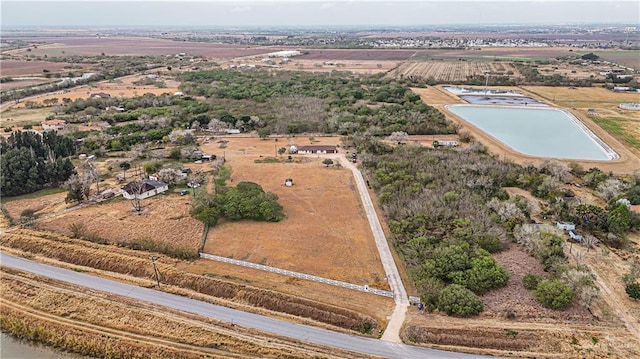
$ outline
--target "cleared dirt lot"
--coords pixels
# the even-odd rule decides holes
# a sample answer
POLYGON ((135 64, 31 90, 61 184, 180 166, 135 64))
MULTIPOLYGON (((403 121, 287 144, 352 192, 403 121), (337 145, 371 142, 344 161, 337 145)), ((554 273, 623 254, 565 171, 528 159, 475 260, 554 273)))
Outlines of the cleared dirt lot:
MULTIPOLYGON (((350 171, 346 169, 326 168, 318 158, 304 158, 294 155, 295 163, 253 163, 262 158, 273 156, 276 148, 289 147, 289 140, 285 138, 264 140, 253 138, 241 138, 227 137, 228 143, 224 150, 219 149, 216 142, 200 146, 204 152, 220 155, 222 150, 232 171, 232 185, 241 181, 252 181, 261 185, 265 190, 277 194, 287 217, 279 223, 233 222, 222 223, 209 231, 205 252, 354 283, 388 289, 373 238, 350 171), (294 187, 284 187, 285 178, 294 178, 294 187)), ((338 144, 338 138, 317 138, 315 144, 338 144)), ((296 145, 307 145, 311 142, 306 138, 294 138, 296 145)))

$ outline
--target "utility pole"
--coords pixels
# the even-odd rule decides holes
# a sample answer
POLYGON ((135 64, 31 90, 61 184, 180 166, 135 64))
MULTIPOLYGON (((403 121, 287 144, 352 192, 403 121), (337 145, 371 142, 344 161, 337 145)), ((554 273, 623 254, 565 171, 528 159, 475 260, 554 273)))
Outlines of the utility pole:
POLYGON ((156 264, 156 262, 159 257, 155 257, 154 256, 150 257, 151 260, 154 268, 155 276, 158 288, 160 285, 159 280, 159 276, 156 264))

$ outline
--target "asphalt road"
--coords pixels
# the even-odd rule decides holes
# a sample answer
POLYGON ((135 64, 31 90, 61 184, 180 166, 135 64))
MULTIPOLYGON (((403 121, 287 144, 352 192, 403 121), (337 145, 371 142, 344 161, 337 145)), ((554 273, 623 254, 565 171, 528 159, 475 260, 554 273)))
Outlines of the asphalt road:
POLYGON ((376 355, 388 358, 444 358, 455 358, 459 359, 476 358, 486 358, 481 356, 441 351, 355 336, 288 322, 224 307, 176 295, 122 283, 69 270, 35 262, 2 253, 0 257, 0 265, 13 268, 88 288, 122 296, 195 314, 291 338, 362 353, 376 355))

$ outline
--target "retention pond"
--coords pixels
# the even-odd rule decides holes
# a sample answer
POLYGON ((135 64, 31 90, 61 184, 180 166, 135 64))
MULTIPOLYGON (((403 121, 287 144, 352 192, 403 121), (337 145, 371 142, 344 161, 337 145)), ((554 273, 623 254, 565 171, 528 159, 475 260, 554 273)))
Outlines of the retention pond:
POLYGON ((579 120, 567 111, 551 108, 504 107, 471 105, 450 105, 445 107, 451 112, 485 132, 512 149, 523 154, 539 157, 585 160, 610 160, 618 158, 618 154, 592 132, 579 120))

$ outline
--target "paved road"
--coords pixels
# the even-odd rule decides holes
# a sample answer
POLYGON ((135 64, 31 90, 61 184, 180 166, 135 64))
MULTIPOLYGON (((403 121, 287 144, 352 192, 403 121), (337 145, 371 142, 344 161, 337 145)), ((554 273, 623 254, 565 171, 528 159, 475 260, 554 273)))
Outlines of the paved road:
POLYGON ((402 343, 400 336, 400 331, 406 315, 407 308, 409 305, 409 299, 396 265, 385 235, 377 215, 366 185, 361 173, 355 165, 343 156, 340 156, 339 159, 343 167, 349 168, 352 172, 369 222, 387 279, 393 293, 396 305, 381 340, 397 343, 402 343))
POLYGON ((135 286, 39 263, 2 253, 0 257, 0 265, 10 267, 92 289, 106 292, 207 317, 295 339, 357 352, 391 358, 405 359, 412 358, 453 358, 458 359, 487 358, 481 356, 441 351, 432 349, 415 347, 406 345, 350 335, 288 322, 224 307, 172 294, 135 286))

